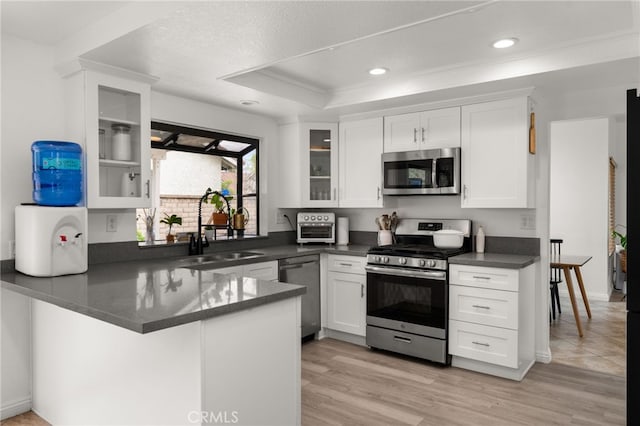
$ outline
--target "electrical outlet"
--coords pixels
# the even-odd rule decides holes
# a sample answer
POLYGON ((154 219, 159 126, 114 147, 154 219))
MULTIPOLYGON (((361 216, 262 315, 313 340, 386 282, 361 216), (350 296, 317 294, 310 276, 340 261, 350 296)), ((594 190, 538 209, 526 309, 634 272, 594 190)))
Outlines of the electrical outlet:
POLYGON ((285 224, 286 222, 285 213, 283 210, 279 209, 278 208, 276 215, 276 224, 285 224))
POLYGON ((117 232, 117 215, 107 215, 106 218, 106 231, 109 232, 117 232))
POLYGON ((520 228, 523 230, 535 230, 536 228, 536 218, 535 214, 524 214, 522 215, 521 216, 521 223, 520 228))
POLYGON ((14 257, 15 259, 15 240, 10 240, 9 243, 9 258, 13 259, 14 257))

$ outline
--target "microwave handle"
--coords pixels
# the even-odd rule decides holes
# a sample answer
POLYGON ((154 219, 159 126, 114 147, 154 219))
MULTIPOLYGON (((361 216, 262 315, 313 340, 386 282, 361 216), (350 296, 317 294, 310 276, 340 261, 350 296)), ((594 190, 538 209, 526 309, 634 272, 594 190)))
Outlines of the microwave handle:
POLYGON ((431 174, 432 175, 431 177, 432 187, 434 188, 438 188, 439 186, 438 184, 436 171, 437 167, 437 160, 438 159, 434 158, 432 163, 431 174))

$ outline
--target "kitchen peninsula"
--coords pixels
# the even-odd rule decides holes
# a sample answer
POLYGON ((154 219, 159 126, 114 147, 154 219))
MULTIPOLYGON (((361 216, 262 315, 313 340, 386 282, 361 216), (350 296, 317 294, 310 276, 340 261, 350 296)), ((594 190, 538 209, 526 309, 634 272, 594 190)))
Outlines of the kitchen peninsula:
POLYGON ((51 278, 36 278, 17 273, 2 273, 2 287, 32 297, 33 387, 33 410, 53 424, 198 424, 221 423, 279 425, 300 424, 300 297, 306 290, 301 286, 178 267, 169 262, 144 261, 94 265, 88 273, 51 278))

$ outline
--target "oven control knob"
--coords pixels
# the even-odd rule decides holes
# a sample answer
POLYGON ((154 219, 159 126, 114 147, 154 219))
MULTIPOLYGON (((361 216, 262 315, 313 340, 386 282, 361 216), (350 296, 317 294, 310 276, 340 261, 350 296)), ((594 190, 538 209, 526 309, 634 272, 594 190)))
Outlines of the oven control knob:
POLYGON ((317 219, 316 218, 315 216, 311 216, 311 220, 313 221, 317 219))
POLYGON ((424 259, 420 259, 418 263, 420 267, 424 267, 426 265, 426 261, 424 259))
POLYGON ((405 265, 407 263, 407 259, 405 258, 401 258, 400 257, 399 262, 401 265, 405 265))
POLYGON ((304 218, 305 221, 308 221, 309 220, 309 216, 305 215, 304 218))
POLYGON ((328 216, 324 216, 324 221, 327 222, 328 222, 329 218, 328 216))
POLYGON ((430 260, 427 262, 427 266, 430 267, 435 267, 436 265, 436 261, 434 260, 430 260))
POLYGON ((375 261, 373 262, 379 263, 381 260, 380 256, 374 256, 373 260, 375 261))
POLYGON ((389 257, 386 257, 386 256, 382 258, 383 263, 389 263, 389 257))

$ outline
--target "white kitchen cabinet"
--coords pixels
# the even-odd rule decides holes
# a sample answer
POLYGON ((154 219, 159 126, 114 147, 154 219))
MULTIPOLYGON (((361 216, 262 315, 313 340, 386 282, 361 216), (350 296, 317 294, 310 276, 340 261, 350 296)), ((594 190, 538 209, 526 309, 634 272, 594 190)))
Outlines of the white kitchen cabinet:
POLYGON ((340 130, 339 147, 339 206, 359 208, 368 207, 383 207, 383 200, 381 189, 382 172, 381 167, 381 156, 383 149, 383 118, 377 118, 354 121, 341 122, 339 126, 340 130))
POLYGON ((280 190, 278 194, 278 206, 284 208, 319 207, 338 207, 338 128, 337 123, 293 123, 280 126, 279 131, 278 151, 280 156, 280 160, 278 174, 280 190))
POLYGON ((238 276, 242 276, 247 277, 270 281, 278 281, 278 261, 268 261, 266 262, 260 262, 213 269, 212 272, 223 274, 234 274, 238 276))
POLYGON ((461 168, 462 193, 461 204, 462 208, 534 208, 535 174, 534 155, 529 153, 529 99, 525 97, 462 106, 461 149, 462 153, 461 168))
POLYGON ((303 148, 303 152, 301 164, 302 174, 302 207, 338 207, 338 195, 337 191, 338 181, 338 128, 336 123, 305 123, 300 126, 300 138, 303 148))
POLYGON ((327 291, 327 325, 329 329, 364 337, 366 333, 366 274, 364 268, 366 261, 365 257, 335 255, 328 255, 327 291))
POLYGON ((452 264, 450 268, 449 321, 449 353, 453 356, 452 365, 515 380, 521 380, 535 361, 535 317, 533 300, 535 299, 534 264, 522 269, 508 269, 452 264))
POLYGON ((384 152, 393 152, 454 147, 460 147, 460 107, 446 108, 384 117, 384 152))
POLYGON ((248 264, 243 266, 243 270, 242 272, 244 276, 263 280, 272 281, 278 281, 278 261, 267 261, 267 262, 263 262, 248 264))
POLYGON ((67 104, 67 132, 69 139, 82 144, 85 155, 85 203, 88 208, 141 208, 150 206, 150 83, 113 76, 97 71, 84 69, 66 77, 65 85, 67 104))

